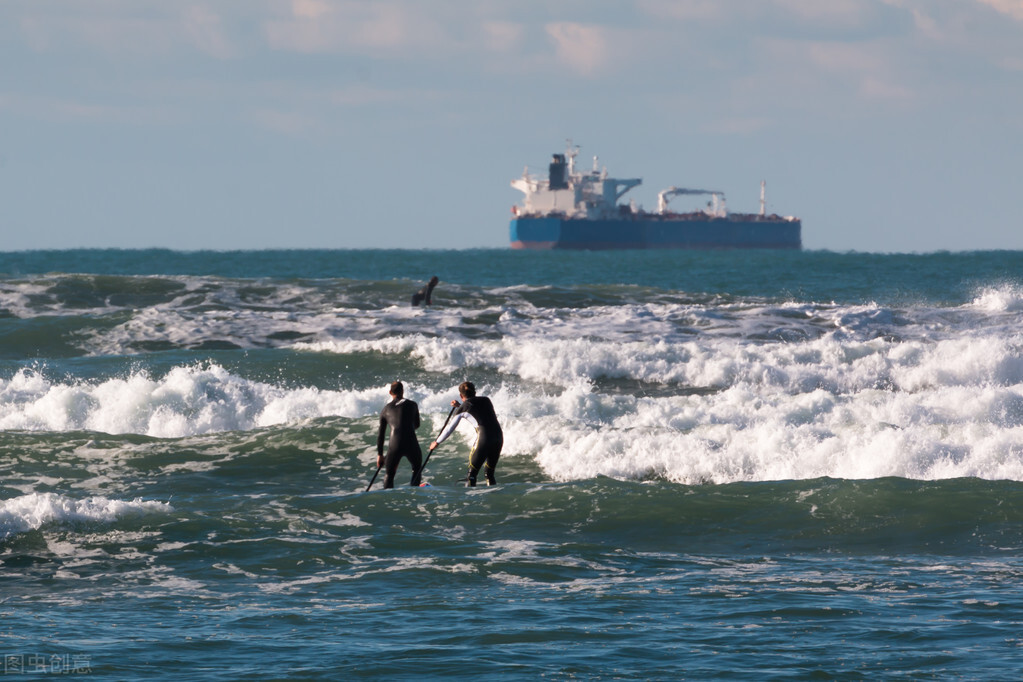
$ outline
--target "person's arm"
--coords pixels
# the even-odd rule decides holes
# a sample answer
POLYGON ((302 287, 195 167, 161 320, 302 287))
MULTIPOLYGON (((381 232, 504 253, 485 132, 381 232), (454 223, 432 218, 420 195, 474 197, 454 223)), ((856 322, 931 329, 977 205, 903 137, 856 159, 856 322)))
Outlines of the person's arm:
POLYGON ((378 458, 383 456, 383 449, 386 432, 387 422, 385 415, 386 406, 380 415, 378 437, 377 442, 378 458))
POLYGON ((463 414, 459 412, 455 414, 443 431, 437 438, 434 445, 438 445, 448 438, 454 431, 463 414))

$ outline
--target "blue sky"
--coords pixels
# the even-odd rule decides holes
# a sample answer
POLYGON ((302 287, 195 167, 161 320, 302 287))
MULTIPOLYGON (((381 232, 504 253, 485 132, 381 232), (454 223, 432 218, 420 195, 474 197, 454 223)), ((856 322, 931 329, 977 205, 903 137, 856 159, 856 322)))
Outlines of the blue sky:
POLYGON ((1023 0, 515 0, 219 0, 0 0, 0 218, 7 250, 85 247, 205 249, 262 248, 447 248, 507 246, 510 208, 521 196, 508 185, 526 166, 539 171, 569 138, 581 146, 580 162, 588 167, 594 154, 613 176, 644 178, 627 196, 653 210, 658 190, 674 185, 723 189, 733 211, 757 211, 760 181, 766 179, 769 211, 802 217, 805 248, 886 252, 1023 248, 1023 0))

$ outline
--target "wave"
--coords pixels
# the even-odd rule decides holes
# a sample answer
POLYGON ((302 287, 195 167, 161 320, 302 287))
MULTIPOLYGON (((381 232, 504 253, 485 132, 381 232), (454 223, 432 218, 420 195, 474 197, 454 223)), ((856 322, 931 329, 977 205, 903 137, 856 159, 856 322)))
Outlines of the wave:
POLYGON ((140 370, 124 378, 112 378, 97 382, 77 381, 66 383, 54 382, 35 370, 22 368, 10 380, 0 380, 0 429, 12 430, 60 432, 86 430, 114 434, 132 433, 162 438, 176 438, 198 434, 247 430, 277 424, 290 423, 327 415, 364 415, 379 408, 380 388, 357 391, 325 391, 314 388, 289 389, 240 377, 215 364, 176 367, 157 379, 140 370))
POLYGON ((297 428, 313 419, 338 417, 353 421, 342 428, 372 432, 390 380, 401 378, 424 412, 445 414, 456 385, 468 377, 496 401, 506 428, 508 456, 529 457, 554 481, 603 475, 630 480, 660 479, 683 483, 754 481, 815 478, 1023 478, 1023 327, 1018 318, 1023 289, 1009 282, 976 288, 966 303, 905 305, 814 303, 753 296, 696 295, 625 285, 445 287, 460 294, 458 304, 422 309, 394 303, 406 286, 404 282, 235 280, 189 276, 153 278, 57 275, 6 281, 0 296, 10 315, 0 319, 0 336, 22 340, 0 372, 0 428, 33 433, 102 432, 170 439, 274 427, 297 428), (89 357, 63 362, 73 344, 89 357), (47 358, 27 368, 24 358, 47 358))
POLYGON ((238 280, 209 277, 134 277, 87 275, 54 275, 22 280, 0 280, 0 338, 4 339, 2 358, 136 355, 177 349, 195 351, 287 348, 298 343, 314 348, 350 341, 377 341, 395 336, 473 340, 550 338, 602 340, 613 343, 630 343, 639 339, 680 343, 696 338, 739 339, 753 343, 806 342, 836 333, 849 340, 867 341, 876 338, 922 342, 956 335, 967 329, 993 334, 1023 332, 1012 314, 1023 307, 1020 285, 1006 283, 979 288, 968 302, 954 305, 915 304, 904 308, 870 302, 851 304, 750 296, 695 294, 630 285, 609 285, 478 287, 447 284, 450 299, 432 309, 410 308, 404 291, 411 283, 343 280, 238 280))
POLYGON ((994 313, 1017 313, 1023 309, 1023 286, 1009 283, 996 286, 983 287, 970 304, 983 311, 994 313))
POLYGON ((38 529, 49 524, 108 523, 131 516, 155 513, 166 513, 174 510, 169 503, 136 499, 129 501, 115 500, 100 496, 77 499, 53 493, 32 493, 0 501, 0 539, 6 539, 14 535, 38 529))
POLYGON ((963 333, 936 340, 851 339, 838 330, 818 338, 797 342, 765 342, 727 336, 698 336, 682 342, 638 338, 627 342, 545 336, 488 339, 426 337, 418 334, 293 345, 316 357, 322 373, 342 368, 357 380, 347 388, 287 385, 248 378, 212 362, 175 366, 160 376, 137 370, 122 378, 58 381, 25 367, 0 383, 0 429, 59 432, 84 430, 168 438, 295 424, 322 417, 344 417, 374 424, 395 366, 424 412, 444 412, 460 380, 471 378, 500 405, 510 451, 532 456, 552 478, 568 480, 601 474, 626 479, 660 478, 685 483, 815 478, 873 478, 887 476, 927 479, 969 476, 1023 480, 1023 335, 963 333))
POLYGON ((397 335, 379 340, 353 339, 294 344, 294 349, 348 356, 371 353, 409 357, 427 372, 454 374, 472 368, 529 381, 548 383, 563 387, 599 384, 602 379, 622 379, 651 384, 718 390, 743 384, 793 394, 821 389, 835 393, 850 393, 877 388, 913 392, 944 386, 1014 386, 1023 382, 1023 331, 1012 336, 978 333, 941 340, 899 341, 877 338, 864 341, 833 333, 803 342, 766 344, 728 337, 719 338, 702 336, 675 343, 658 338, 616 342, 585 337, 563 338, 542 335, 491 340, 397 335))

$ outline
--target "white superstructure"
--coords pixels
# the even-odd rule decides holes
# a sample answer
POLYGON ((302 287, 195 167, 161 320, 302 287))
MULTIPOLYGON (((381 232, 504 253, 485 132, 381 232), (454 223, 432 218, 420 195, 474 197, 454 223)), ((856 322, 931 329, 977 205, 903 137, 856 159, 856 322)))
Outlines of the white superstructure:
MULTIPOLYGON (((547 179, 540 179, 525 169, 521 177, 512 181, 510 186, 524 193, 524 206, 512 208, 518 216, 535 216, 560 215, 565 217, 597 219, 639 213, 634 205, 619 206, 618 202, 626 192, 642 183, 641 179, 621 179, 608 177, 606 168, 599 171, 596 156, 591 172, 576 172, 575 161, 579 148, 569 142, 565 154, 553 154, 547 179)), ((723 218, 729 216, 722 191, 671 187, 658 193, 658 215, 669 215, 668 203, 671 198, 680 195, 709 195, 711 200, 703 211, 708 217, 723 218)))
POLYGON ((728 213, 723 192, 714 190, 691 189, 674 187, 671 187, 658 193, 658 213, 663 215, 668 213, 668 202, 672 197, 680 195, 711 195, 711 201, 708 207, 703 211, 709 216, 722 218, 727 217, 728 213))
POLYGON ((596 156, 592 171, 584 173, 575 171, 575 160, 579 147, 569 144, 565 154, 554 154, 546 180, 530 175, 527 167, 522 177, 512 181, 510 186, 524 193, 524 207, 514 209, 517 215, 541 215, 560 214, 572 218, 601 218, 620 215, 622 211, 634 212, 634 208, 625 206, 619 207, 618 202, 624 194, 642 183, 641 179, 620 179, 608 177, 606 169, 598 171, 596 156))

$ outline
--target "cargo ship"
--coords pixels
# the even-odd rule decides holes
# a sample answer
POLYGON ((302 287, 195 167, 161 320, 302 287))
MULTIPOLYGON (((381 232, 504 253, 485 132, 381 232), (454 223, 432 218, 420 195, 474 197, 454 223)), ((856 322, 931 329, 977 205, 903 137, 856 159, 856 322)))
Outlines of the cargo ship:
POLYGON ((677 187, 669 187, 659 193, 657 212, 642 211, 634 202, 619 204, 624 195, 643 181, 639 178, 623 179, 609 177, 606 169, 598 172, 596 156, 591 172, 577 172, 575 162, 579 147, 570 143, 564 154, 554 154, 545 180, 530 174, 528 167, 521 177, 512 181, 511 186, 525 194, 523 204, 514 206, 510 229, 511 247, 518 249, 571 249, 594 250, 619 249, 801 249, 801 222, 799 218, 766 213, 765 183, 761 183, 759 214, 729 213, 722 191, 677 187), (707 196, 706 207, 699 210, 679 213, 669 209, 669 201, 681 195, 707 196))

